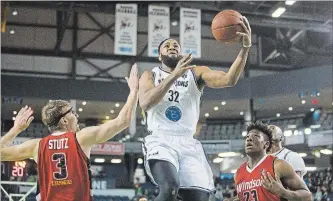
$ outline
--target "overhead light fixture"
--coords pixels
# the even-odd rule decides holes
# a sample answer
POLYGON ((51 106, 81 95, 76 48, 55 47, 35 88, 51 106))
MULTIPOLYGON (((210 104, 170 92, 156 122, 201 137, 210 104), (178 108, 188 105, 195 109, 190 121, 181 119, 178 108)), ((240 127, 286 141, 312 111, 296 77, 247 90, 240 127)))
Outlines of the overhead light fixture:
POLYGON ((290 130, 285 130, 284 132, 284 136, 286 136, 287 137, 292 135, 292 131, 290 130))
POLYGON ((302 100, 301 103, 304 104, 306 103, 306 100, 302 100))
POLYGON ((209 113, 205 113, 205 117, 209 117, 209 113))
POLYGON ((317 169, 317 167, 306 167, 304 168, 308 171, 316 171, 317 169))
POLYGON ((312 131, 311 128, 305 128, 304 131, 305 134, 307 135, 311 134, 312 131))
POLYGON ((104 118, 108 120, 108 119, 111 117, 107 116, 104 118))
POLYGON ((245 131, 244 132, 243 130, 242 135, 244 138, 247 134, 247 132, 245 131))
POLYGON ((298 155, 302 157, 306 157, 307 155, 307 153, 298 153, 298 155))
POLYGON ((12 120, 15 121, 16 117, 12 117, 12 120))
POLYGON ((217 111, 219 109, 216 105, 216 107, 214 107, 214 110, 217 111))
POLYGON ((290 6, 294 4, 296 1, 291 0, 287 0, 286 2, 285 0, 285 4, 290 6))
POLYGON ((172 27, 173 26, 177 26, 178 25, 178 21, 175 20, 171 22, 172 27))
POLYGON ((130 135, 126 135, 125 137, 126 139, 130 139, 132 137, 130 135))
POLYGON ((298 130, 294 130, 293 134, 296 136, 297 135, 299 135, 299 131, 298 130))
POLYGON ((110 113, 114 114, 112 113, 116 112, 114 110, 110 110, 110 113))
POLYGON ((96 163, 104 163, 105 161, 105 159, 103 158, 95 158, 94 161, 96 163))
POLYGON ((291 107, 289 107, 288 110, 291 111, 294 109, 291 107))
POLYGON ((17 111, 13 111, 13 114, 16 115, 17 113, 17 111))
POLYGON ((244 112, 242 111, 241 110, 240 115, 244 115, 244 112))
POLYGON ((318 93, 315 95, 320 96, 320 92, 316 92, 318 93))
POLYGON ((242 155, 241 154, 237 152, 221 152, 223 153, 219 153, 218 156, 221 157, 234 157, 242 155))
POLYGON ((332 153, 332 150, 326 149, 322 149, 324 150, 320 150, 320 153, 327 155, 332 155, 333 151, 332 153))
POLYGON ((88 102, 84 101, 83 100, 82 105, 86 105, 87 103, 88 102))
POLYGON ((13 29, 12 29, 8 32, 11 34, 15 34, 15 30, 13 29))
POLYGON ((15 8, 12 12, 12 15, 15 16, 19 13, 18 12, 15 8))
POLYGON ((115 107, 119 107, 120 105, 121 104, 117 103, 116 102, 115 107))
POLYGON ((280 113, 278 113, 277 112, 276 117, 280 117, 280 113))
POLYGON ((143 164, 143 159, 142 158, 138 158, 137 163, 139 164, 143 164))
POLYGON ((78 111, 81 112, 84 110, 81 108, 79 108, 78 111))
POLYGON ((313 112, 314 110, 314 108, 311 108, 310 111, 313 112))
POLYGON ((283 7, 279 7, 272 13, 272 17, 275 18, 277 18, 281 16, 286 10, 287 9, 283 7))
POLYGON ((122 160, 120 159, 111 159, 111 163, 113 163, 118 164, 122 162, 122 160))
POLYGON ((232 172, 230 173, 235 174, 237 171, 237 169, 234 169, 230 171, 232 172))
POLYGON ((218 157, 214 159, 213 158, 213 163, 220 163, 225 159, 218 157))
POLYGON ((223 101, 222 100, 221 105, 226 105, 226 103, 227 102, 223 101))

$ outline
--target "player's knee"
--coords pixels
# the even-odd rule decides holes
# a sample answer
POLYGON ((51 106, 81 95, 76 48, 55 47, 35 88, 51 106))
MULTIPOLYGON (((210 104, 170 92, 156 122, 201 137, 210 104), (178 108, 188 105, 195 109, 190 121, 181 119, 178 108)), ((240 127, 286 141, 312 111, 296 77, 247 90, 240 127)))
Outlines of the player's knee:
POLYGON ((171 199, 176 197, 178 193, 179 188, 179 184, 180 185, 178 181, 170 181, 172 182, 168 181, 170 182, 166 182, 161 185, 159 185, 160 187, 160 192, 161 196, 167 200, 171 200, 171 199))

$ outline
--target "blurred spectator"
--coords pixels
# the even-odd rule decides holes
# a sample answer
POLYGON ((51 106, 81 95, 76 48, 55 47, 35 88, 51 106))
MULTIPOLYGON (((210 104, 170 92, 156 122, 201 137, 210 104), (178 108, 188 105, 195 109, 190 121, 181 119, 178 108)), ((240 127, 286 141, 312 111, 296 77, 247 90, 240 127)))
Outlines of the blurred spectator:
POLYGON ((142 195, 143 196, 139 196, 137 200, 138 201, 148 201, 148 198, 146 196, 142 195))

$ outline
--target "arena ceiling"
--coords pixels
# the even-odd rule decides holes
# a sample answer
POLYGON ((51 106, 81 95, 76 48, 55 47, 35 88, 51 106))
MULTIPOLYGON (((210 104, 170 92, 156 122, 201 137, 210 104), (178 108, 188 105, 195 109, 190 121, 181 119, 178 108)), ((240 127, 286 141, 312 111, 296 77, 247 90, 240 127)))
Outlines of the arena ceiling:
MULTIPOLYGON (((1 53, 9 55, 45 56, 50 57, 62 57, 71 59, 71 69, 66 73, 67 78, 76 79, 79 66, 76 60, 91 66, 97 71, 85 78, 89 79, 95 74, 96 78, 106 72, 110 75, 102 78, 114 81, 125 77, 116 70, 123 68, 122 64, 132 62, 156 63, 156 58, 146 57, 147 45, 145 41, 147 34, 147 30, 139 30, 138 35, 143 36, 138 48, 138 55, 133 57, 114 55, 112 51, 108 51, 104 41, 108 40, 111 45, 113 44, 115 2, 86 1, 82 2, 52 2, 42 1, 38 2, 12 1, 4 3, 9 3, 9 10, 7 20, 7 32, 2 34, 1 53), (93 59, 111 59, 118 62, 103 70, 92 62, 93 59), (12 35, 8 34, 12 27, 17 32, 12 35), (17 16, 11 15, 14 10, 18 12, 17 16), (34 32, 33 36, 30 42, 30 32, 34 32)), ((332 2, 318 1, 298 1, 290 6, 286 6, 284 1, 202 1, 184 2, 176 1, 154 2, 132 2, 127 3, 138 3, 139 18, 146 19, 148 11, 148 4, 170 5, 171 17, 171 22, 179 20, 179 7, 197 8, 202 10, 202 26, 209 27, 214 16, 220 11, 226 9, 234 9, 248 17, 253 30, 253 43, 251 58, 247 65, 246 69, 255 72, 286 73, 292 70, 327 65, 332 65, 332 2), (280 18, 272 18, 270 13, 280 6, 286 7, 286 11, 280 18)), ((254 100, 254 108, 257 112, 258 117, 274 117, 279 111, 284 116, 302 114, 307 112, 312 106, 310 98, 304 106, 296 93, 283 96, 270 97, 254 100), (294 111, 288 111, 288 107, 293 107, 294 111)), ((242 119, 240 112, 247 109, 248 100, 228 100, 227 104, 222 106, 220 101, 213 101, 205 100, 202 105, 201 118, 205 118, 205 113, 210 113, 209 118, 242 119), (219 110, 213 111, 215 106, 219 106, 219 110)), ((103 119, 107 116, 114 117, 120 109, 115 107, 115 102, 108 102, 88 101, 86 106, 80 105, 83 100, 79 100, 77 108, 82 107, 81 118, 98 118, 103 119), (109 113, 111 109, 115 110, 114 114, 109 113)), ((1 69, 1 73, 28 76, 33 73, 43 76, 60 76, 60 73, 48 72, 29 72, 22 70, 1 69)), ((209 58, 195 59, 195 64, 229 67, 233 61, 222 61, 209 58)), ((322 92, 318 98, 320 105, 331 110, 332 102, 332 88, 322 92)), ((42 105, 49 100, 27 97, 23 97, 23 104, 32 105, 38 114, 42 105)), ((9 119, 13 116, 13 111, 19 109, 20 105, 2 104, 2 117, 9 119)), ((201 36, 205 42, 214 41, 212 34, 201 36)), ((178 34, 175 27, 171 27, 171 36, 177 38, 178 34)), ((81 75, 80 79, 85 79, 81 75)))
MULTIPOLYGON (((159 2, 125 1, 129 3, 138 3, 138 17, 147 17, 149 4, 166 5, 170 7, 171 21, 179 21, 179 7, 196 8, 201 9, 202 25, 209 27, 214 16, 220 11, 226 9, 234 9, 247 16, 251 24, 255 38, 254 42, 257 47, 257 61, 250 67, 257 70, 283 71, 298 68, 320 65, 331 64, 332 50, 332 2, 326 1, 298 1, 292 5, 285 5, 285 1, 186 1, 169 1, 159 2), (286 7, 286 11, 278 18, 271 18, 272 11, 281 6, 286 7)), ((45 18, 55 18, 54 23, 39 23, 29 18, 33 16, 25 15, 23 20, 18 14, 18 17, 8 16, 7 25, 18 29, 28 27, 38 29, 56 29, 56 36, 49 36, 56 38, 52 48, 39 48, 29 45, 22 47, 9 43, 2 45, 2 53, 55 56, 61 56, 75 59, 98 58, 108 58, 112 57, 116 60, 128 60, 128 57, 110 54, 104 54, 97 50, 89 51, 82 51, 88 46, 95 42, 105 35, 113 41, 114 22, 105 27, 99 20, 99 14, 105 14, 111 17, 115 12, 115 1, 54 2, 43 1, 39 2, 14 1, 9 3, 10 11, 17 9, 19 13, 30 9, 40 9, 50 11, 45 18), (78 35, 83 31, 95 31, 99 34, 87 38, 87 42, 77 47, 78 35), (96 23, 93 28, 80 25, 80 19, 85 17, 96 23), (68 42, 71 44, 63 44, 68 42)), ((142 44, 142 48, 138 48, 139 55, 130 59, 134 61, 156 62, 155 58, 151 58, 144 56, 148 45, 142 44)), ((222 62, 198 59, 197 64, 208 64, 212 66, 220 66, 222 62)), ((138 30, 138 34, 147 35, 146 31, 138 30)), ((222 66, 230 66, 231 62, 223 62, 222 66)), ((211 35, 201 37, 205 39, 213 39, 211 35)), ((178 34, 170 35, 177 38, 178 34)))

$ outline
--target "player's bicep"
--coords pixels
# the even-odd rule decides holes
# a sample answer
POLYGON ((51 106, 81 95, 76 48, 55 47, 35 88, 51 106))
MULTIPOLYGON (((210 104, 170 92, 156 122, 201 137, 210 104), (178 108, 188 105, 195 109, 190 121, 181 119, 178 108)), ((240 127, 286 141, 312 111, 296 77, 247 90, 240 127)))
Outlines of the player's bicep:
POLYGON ((296 173, 292 167, 289 163, 283 160, 279 160, 277 159, 274 164, 277 173, 285 187, 289 188, 289 189, 294 191, 299 190, 305 190, 309 191, 309 190, 305 183, 296 173))
POLYGON ((29 158, 33 158, 35 149, 36 146, 39 141, 39 139, 35 139, 33 140, 29 140, 19 145, 11 146, 3 148, 0 149, 1 155, 1 160, 4 161, 8 161, 23 160, 29 158))
POLYGON ((220 88, 227 87, 231 86, 226 72, 222 71, 212 70, 209 68, 205 66, 199 68, 201 69, 199 70, 201 75, 200 77, 202 81, 203 81, 205 85, 211 88, 220 88))
POLYGON ((126 128, 126 124, 124 122, 126 121, 122 120, 118 115, 118 117, 103 124, 99 126, 95 126, 87 127, 83 129, 77 133, 77 138, 79 143, 81 147, 88 148, 90 148, 92 145, 105 142, 111 139, 117 134, 126 128))

